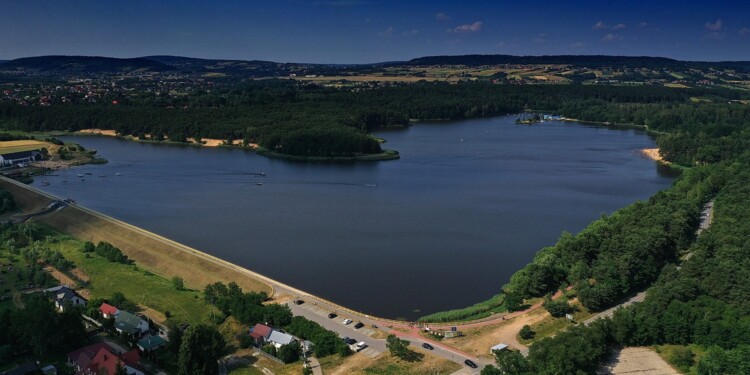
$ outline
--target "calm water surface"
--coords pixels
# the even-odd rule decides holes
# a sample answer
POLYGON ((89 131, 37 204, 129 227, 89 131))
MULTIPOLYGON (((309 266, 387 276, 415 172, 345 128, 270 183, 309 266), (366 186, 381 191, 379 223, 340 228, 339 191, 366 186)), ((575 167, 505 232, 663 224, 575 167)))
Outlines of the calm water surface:
POLYGON ((414 318, 428 313, 470 305, 496 294, 512 273, 527 263, 540 248, 554 244, 562 231, 578 232, 596 218, 668 187, 673 179, 658 172, 655 163, 640 156, 638 150, 655 144, 646 134, 633 130, 614 130, 553 121, 533 126, 516 126, 510 116, 461 122, 418 124, 406 130, 378 133, 388 141, 385 147, 400 150, 402 158, 396 161, 349 164, 309 164, 270 159, 244 151, 142 144, 103 137, 70 137, 85 147, 97 149, 110 164, 74 168, 45 178, 51 185, 42 187, 40 178, 33 185, 58 196, 74 198, 80 204, 196 248, 349 307, 379 316, 414 318), (92 172, 83 182, 78 179, 76 173, 92 172))

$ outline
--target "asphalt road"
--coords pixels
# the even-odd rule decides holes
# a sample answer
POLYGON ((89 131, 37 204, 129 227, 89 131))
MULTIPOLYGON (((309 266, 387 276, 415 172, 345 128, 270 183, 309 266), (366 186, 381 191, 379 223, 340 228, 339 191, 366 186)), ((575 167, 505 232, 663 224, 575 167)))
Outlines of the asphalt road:
MULTIPOLYGON (((375 325, 381 330, 387 332, 392 330, 377 321, 366 316, 357 316, 344 312, 336 311, 334 307, 328 305, 324 302, 302 298, 306 303, 298 305, 289 300, 287 304, 295 316, 301 316, 318 323, 325 328, 338 333, 340 337, 349 337, 367 343, 368 348, 354 355, 366 355, 372 358, 387 351, 385 339, 375 339, 369 336, 375 333, 371 327, 375 325), (353 327, 358 321, 366 325, 358 330, 353 327), (327 315, 333 311, 339 316, 330 320, 327 315), (350 319, 354 322, 347 325, 342 323, 346 319, 350 319)), ((423 343, 427 342, 435 348, 430 354, 458 363, 463 366, 461 374, 479 374, 483 365, 478 359, 443 345, 437 342, 416 337, 406 334, 399 334, 400 338, 409 341, 412 346, 421 348, 423 343), (471 369, 463 363, 468 358, 480 366, 476 369, 471 369)))

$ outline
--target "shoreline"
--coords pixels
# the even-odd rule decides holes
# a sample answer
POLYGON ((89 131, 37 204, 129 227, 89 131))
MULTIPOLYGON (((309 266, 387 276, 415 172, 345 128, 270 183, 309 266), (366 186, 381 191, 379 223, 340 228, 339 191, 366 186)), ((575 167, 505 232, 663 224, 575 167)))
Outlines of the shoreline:
MULTIPOLYGON (((266 291, 271 300, 284 300, 289 297, 306 299, 310 302, 319 301, 319 305, 331 306, 335 310, 343 312, 362 318, 390 324, 409 324, 405 321, 380 317, 351 309, 316 295, 309 293, 256 272, 133 225, 70 202, 66 208, 41 216, 35 217, 32 221, 49 227, 80 240, 96 242, 105 241, 117 247, 140 267, 165 277, 181 276, 191 288, 204 286, 217 281, 227 282, 235 282, 246 290, 266 291)), ((20 207, 38 205, 38 201, 42 200, 45 206, 51 201, 62 199, 53 195, 11 179, 0 176, 0 187, 14 195, 20 207)))
POLYGON ((655 161, 662 164, 667 165, 672 164, 668 161, 664 160, 660 153, 660 149, 658 148, 645 148, 640 150, 640 153, 647 158, 655 161))

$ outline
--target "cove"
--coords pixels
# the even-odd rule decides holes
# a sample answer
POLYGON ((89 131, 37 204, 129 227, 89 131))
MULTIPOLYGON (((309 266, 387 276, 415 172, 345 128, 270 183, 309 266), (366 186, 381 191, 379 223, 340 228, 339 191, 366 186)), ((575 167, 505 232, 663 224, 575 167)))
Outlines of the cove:
POLYGON ((293 162, 266 158, 247 151, 173 146, 132 142, 106 137, 65 137, 88 148, 95 148, 110 163, 72 168, 35 180, 35 187, 208 253, 348 307, 381 317, 413 319, 430 313, 467 306, 496 294, 512 274, 532 259, 537 250, 555 243, 562 231, 577 232, 604 213, 609 213, 670 186, 674 178, 640 155, 641 148, 654 147, 654 141, 641 130, 619 130, 560 122, 546 122, 529 126, 516 125, 512 116, 454 122, 418 123, 404 130, 379 132, 375 135, 389 140, 384 147, 400 151, 401 159, 387 162, 338 164, 293 162))

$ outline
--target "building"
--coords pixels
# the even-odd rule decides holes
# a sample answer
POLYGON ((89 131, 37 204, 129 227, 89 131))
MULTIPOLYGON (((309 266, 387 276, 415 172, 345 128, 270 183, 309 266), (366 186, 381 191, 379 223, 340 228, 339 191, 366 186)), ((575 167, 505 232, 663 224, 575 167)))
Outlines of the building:
POLYGON ((502 351, 508 349, 508 346, 509 345, 500 343, 490 348, 490 354, 493 355, 495 351, 502 351))
POLYGON ((120 311, 118 315, 115 318, 115 328, 117 332, 121 334, 126 333, 134 336, 138 336, 149 331, 149 326, 148 322, 137 316, 127 311, 120 311))
POLYGON ((72 289, 65 286, 59 286, 51 288, 45 290, 46 293, 50 294, 55 303, 56 308, 62 313, 67 306, 80 306, 85 307, 87 303, 86 299, 72 289))
POLYGON ((250 329, 250 333, 249 334, 255 343, 255 345, 259 347, 265 344, 273 329, 263 324, 258 323, 254 327, 250 329))
POLYGON ((11 166, 31 162, 43 160, 43 155, 41 152, 34 150, 30 151, 26 151, 10 153, 0 154, 0 165, 7 166, 11 166))
POLYGON ((267 342, 273 345, 278 349, 282 346, 290 344, 297 341, 294 337, 290 335, 273 329, 267 340, 267 342))
POLYGON ((118 367, 123 368, 128 375, 145 375, 145 370, 139 365, 140 357, 136 349, 118 356, 112 351, 102 347, 91 360, 88 365, 81 370, 76 372, 76 374, 86 375, 105 374, 116 374, 118 367))
POLYGON ((102 315, 105 319, 114 318, 120 313, 120 310, 113 306, 106 303, 104 303, 100 306, 99 310, 102 314, 102 315))
POLYGON ((157 335, 149 335, 138 341, 137 345, 140 350, 145 353, 157 349, 168 342, 161 337, 157 335))

